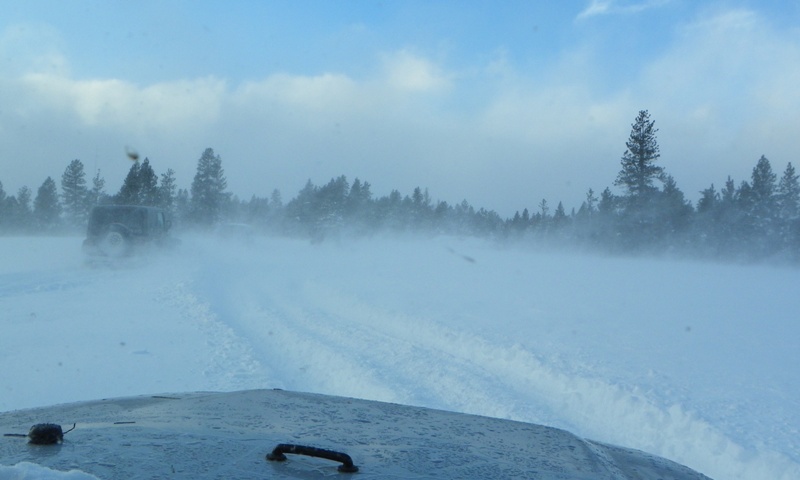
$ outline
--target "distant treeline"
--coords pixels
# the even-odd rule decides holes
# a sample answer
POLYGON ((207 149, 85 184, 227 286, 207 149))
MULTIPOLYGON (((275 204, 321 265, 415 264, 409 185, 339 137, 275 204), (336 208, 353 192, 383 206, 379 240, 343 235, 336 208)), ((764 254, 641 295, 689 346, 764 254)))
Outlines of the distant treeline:
POLYGON ((687 200, 675 181, 657 162, 660 156, 654 123, 645 109, 635 119, 614 185, 623 191, 617 196, 607 187, 599 195, 590 188, 579 208, 567 212, 560 201, 553 210, 545 198, 532 211, 526 208, 505 219, 492 210, 476 209, 465 200, 455 204, 433 199, 427 189, 415 188, 409 196, 394 190, 385 196, 375 197, 368 182, 356 178, 351 184, 344 175, 317 186, 309 180, 294 198, 284 203, 280 191, 274 190, 269 198, 253 196, 245 201, 229 193, 220 157, 210 147, 202 153, 190 189, 179 189, 172 168, 158 177, 147 158, 133 163, 118 193, 109 196, 99 170, 88 185, 82 161, 71 161, 61 177, 61 194, 49 176, 34 194, 27 186, 19 189, 16 195, 8 195, 0 182, 0 233, 56 233, 84 228, 90 207, 102 203, 154 205, 169 210, 179 228, 209 228, 228 223, 247 223, 256 230, 270 233, 308 237, 315 241, 338 235, 366 235, 378 232, 416 232, 488 237, 624 253, 674 253, 726 259, 750 260, 769 259, 794 263, 800 261, 800 185, 794 167, 789 162, 779 179, 766 156, 757 160, 750 179, 737 184, 729 176, 719 191, 713 184, 703 191, 696 206, 687 200))

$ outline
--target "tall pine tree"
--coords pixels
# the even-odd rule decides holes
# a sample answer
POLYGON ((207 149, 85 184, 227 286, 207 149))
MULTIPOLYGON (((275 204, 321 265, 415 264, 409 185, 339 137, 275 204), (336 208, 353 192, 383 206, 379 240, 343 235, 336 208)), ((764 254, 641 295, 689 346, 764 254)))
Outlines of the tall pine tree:
POLYGON ((153 206, 157 206, 159 202, 158 177, 152 168, 149 159, 146 157, 138 171, 139 201, 140 205, 153 206))
POLYGON ((762 154, 753 170, 752 175, 751 191, 752 199, 752 214, 761 222, 765 222, 776 216, 776 200, 775 196, 777 175, 773 172, 769 160, 762 154))
POLYGON ((654 164, 660 156, 656 135, 658 131, 654 126, 654 121, 650 117, 647 110, 641 110, 632 126, 630 136, 626 144, 627 148, 621 159, 621 169, 614 184, 624 188, 630 200, 636 203, 642 203, 651 194, 655 191, 654 181, 662 179, 663 173, 663 168, 654 164))
POLYGON ((0 180, 0 229, 5 229, 9 223, 10 225, 10 213, 9 213, 6 201, 6 194, 4 190, 2 182, 0 180))
POLYGON ((127 174, 119 191, 115 197, 115 203, 122 205, 137 205, 141 203, 140 195, 141 189, 139 172, 141 168, 140 164, 138 160, 133 162, 133 163, 127 174))
POLYGON ((191 202, 190 209, 192 221, 200 225, 209 226, 219 222, 230 194, 226 192, 227 184, 219 155, 215 155, 213 149, 207 148, 203 153, 198 161, 197 170, 191 186, 191 202))
POLYGON ((46 231, 57 229, 60 224, 61 206, 57 189, 56 184, 51 177, 47 177, 37 191, 37 195, 34 201, 34 215, 39 228, 46 231))
POLYGON ((104 190, 105 184, 105 180, 101 177, 99 168, 92 180, 92 187, 88 193, 88 203, 90 207, 103 203, 108 197, 104 190))
POLYGON ((17 220, 22 230, 30 230, 34 228, 33 221, 32 196, 31 189, 24 185, 18 190, 17 197, 18 208, 17 215, 17 220))
POLYGON ((70 162, 62 176, 61 182, 63 209, 65 215, 65 219, 68 224, 74 226, 84 226, 87 220, 88 212, 89 189, 87 189, 84 168, 83 164, 80 160, 76 159, 70 162))
POLYGON ((175 176, 175 171, 171 168, 161 175, 160 182, 158 189, 158 205, 166 210, 173 216, 175 212, 175 204, 177 192, 178 191, 175 176))
POLYGON ((141 162, 135 161, 131 167, 127 175, 119 192, 115 198, 115 202, 119 204, 130 205, 136 205, 157 206, 159 199, 158 178, 151 166, 148 157, 141 162))
POLYGON ((780 217, 785 220, 790 220, 796 218, 800 212, 800 184, 798 180, 798 176, 791 162, 789 162, 778 184, 777 196, 780 217))

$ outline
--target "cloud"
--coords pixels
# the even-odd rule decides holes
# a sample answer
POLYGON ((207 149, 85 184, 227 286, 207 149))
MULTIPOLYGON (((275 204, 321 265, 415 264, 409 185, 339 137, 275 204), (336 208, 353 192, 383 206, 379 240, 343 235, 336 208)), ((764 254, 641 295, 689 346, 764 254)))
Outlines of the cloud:
POLYGON ((604 15, 609 13, 612 5, 612 0, 591 0, 590 4, 582 11, 578 14, 577 19, 582 19, 600 15, 604 15))
POLYGON ((224 82, 210 77, 193 80, 160 83, 142 88, 121 80, 75 80, 60 75, 44 74, 27 74, 21 78, 20 83, 37 102, 56 110, 72 112, 83 125, 90 127, 113 128, 143 132, 153 129, 179 129, 184 126, 206 123, 216 120, 219 110, 219 104, 225 90, 224 82))
POLYGON ((650 0, 626 2, 620 2, 617 0, 591 0, 588 6, 576 16, 576 20, 581 20, 603 15, 620 14, 633 14, 638 13, 670 3, 671 0, 650 0))
POLYGON ((233 92, 233 100, 238 104, 243 106, 256 104, 266 106, 279 104, 305 111, 319 111, 351 108, 359 105, 359 85, 347 75, 335 73, 328 73, 306 76, 280 73, 271 75, 263 80, 246 82, 233 92))
POLYGON ((702 18, 681 28, 675 42, 667 53, 652 62, 643 70, 639 85, 640 94, 654 99, 663 108, 677 113, 703 110, 707 113, 699 118, 729 130, 733 135, 739 136, 749 124, 756 122, 773 126, 777 119, 790 115, 800 120, 800 94, 796 87, 800 72, 800 50, 795 33, 776 31, 761 17, 749 10, 730 10, 702 18))
POLYGON ((449 87, 451 83, 451 78, 443 72, 441 68, 429 60, 413 54, 406 50, 402 50, 390 54, 384 55, 383 60, 387 84, 399 90, 418 92, 440 91, 449 87))
MULTIPOLYGON (((595 78, 605 73, 594 49, 578 46, 562 52, 546 73, 530 77, 501 52, 481 65, 453 73, 443 62, 402 49, 379 55, 372 74, 359 78, 337 70, 308 75, 283 72, 236 84, 213 76, 139 85, 119 79, 75 79, 65 61, 56 69, 19 68, 13 78, 5 70, 0 79, 0 156, 24 160, 26 168, 38 168, 33 181, 2 175, 7 190, 38 185, 46 175, 57 176, 73 157, 102 168, 112 192, 125 174, 124 145, 134 146, 158 168, 174 168, 181 186, 188 187, 202 149, 212 147, 223 157, 231 190, 246 199, 252 194, 265 196, 278 187, 288 199, 311 177, 317 184, 342 174, 370 181, 379 196, 396 187, 405 193, 415 186, 428 187, 435 198, 457 203, 462 199, 512 216, 514 209, 532 208, 544 197, 553 205, 563 199, 566 208, 578 207, 588 187, 598 192, 613 183, 631 124, 639 109, 649 109, 659 128, 663 164, 690 198, 713 182, 720 184, 728 174, 743 180, 761 153, 776 161, 774 168, 792 159, 800 113, 800 51, 795 33, 777 30, 751 10, 726 10, 703 14, 676 29, 655 58, 632 67, 615 86, 598 91, 595 78)), ((594 2, 595 9, 634 8, 632 4, 594 2)), ((57 47, 41 50, 59 56, 57 47)))

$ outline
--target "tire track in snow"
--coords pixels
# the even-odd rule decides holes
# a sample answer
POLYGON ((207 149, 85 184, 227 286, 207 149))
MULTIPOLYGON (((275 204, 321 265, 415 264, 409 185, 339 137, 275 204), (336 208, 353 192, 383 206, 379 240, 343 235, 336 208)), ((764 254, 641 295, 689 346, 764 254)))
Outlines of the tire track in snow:
POLYGON ((348 303, 310 283, 294 288, 290 287, 227 285, 228 294, 216 290, 215 311, 226 311, 222 317, 258 354, 262 364, 269 367, 282 388, 382 400, 506 418, 526 419, 549 423, 556 417, 545 405, 520 402, 515 386, 502 383, 495 372, 486 369, 481 360, 472 359, 469 349, 473 347, 462 340, 457 332, 435 328, 423 321, 381 312, 365 304, 348 303), (448 345, 452 341, 468 349, 464 350, 448 345), (239 298, 220 298, 229 295, 239 298), (241 295, 250 288, 249 294, 241 295))
MULTIPOLYGON (((678 406, 661 407, 634 386, 614 385, 600 379, 563 374, 518 345, 496 345, 485 340, 475 333, 458 331, 426 320, 384 311, 356 298, 349 297, 324 286, 309 284, 304 290, 307 302, 322 312, 321 318, 336 319, 335 328, 316 321, 319 332, 332 342, 359 341, 375 352, 370 357, 374 365, 392 372, 387 377, 401 378, 411 382, 407 388, 412 392, 421 390, 429 392, 428 398, 412 395, 411 402, 426 406, 530 422, 545 423, 570 430, 588 437, 650 451, 706 471, 723 472, 725 478, 800 478, 800 470, 791 460, 777 453, 763 453, 754 461, 753 455, 705 422, 678 406)), ((305 328, 313 328, 314 323, 308 323, 305 328)))
MULTIPOLYGON (((653 452, 720 478, 800 478, 798 466, 788 458, 774 452, 745 450, 706 422, 677 405, 667 406, 631 385, 620 384, 571 369, 569 374, 519 345, 494 344, 484 339, 479 330, 463 331, 427 319, 384 310, 376 303, 337 289, 333 284, 308 281, 287 285, 279 279, 250 274, 249 281, 221 271, 223 281, 232 280, 210 302, 214 311, 224 312, 218 317, 248 344, 262 365, 268 368, 278 387, 397 402, 554 425, 587 437, 653 452)), ((254 272, 252 266, 246 266, 243 273, 254 272)))
POLYGON ((191 321, 205 336, 211 354, 206 360, 207 366, 203 373, 209 380, 209 389, 225 391, 270 387, 272 382, 267 370, 254 354, 247 340, 239 337, 231 327, 219 319, 213 310, 213 306, 199 297, 185 284, 179 283, 161 290, 157 300, 178 308, 184 317, 191 321))
POLYGON ((49 272, 40 273, 40 272, 33 273, 27 272, 7 274, 0 275, 0 298, 9 297, 15 297, 20 295, 37 294, 71 290, 72 289, 88 285, 90 284, 90 278, 83 276, 76 276, 74 271, 68 270, 63 271, 49 272))

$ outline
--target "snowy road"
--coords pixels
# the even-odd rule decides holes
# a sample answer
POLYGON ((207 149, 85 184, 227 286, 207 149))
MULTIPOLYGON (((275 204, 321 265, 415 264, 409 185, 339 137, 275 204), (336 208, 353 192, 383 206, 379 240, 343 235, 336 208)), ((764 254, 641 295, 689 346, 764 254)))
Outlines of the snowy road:
POLYGON ((795 370, 800 358, 798 321, 800 270, 558 255, 497 248, 480 242, 452 239, 327 242, 317 245, 295 240, 254 238, 247 242, 188 237, 178 255, 149 257, 113 265, 85 265, 79 253, 80 238, 0 238, 0 362, 0 410, 106 397, 171 391, 282 388, 411 404, 552 425, 594 439, 641 449, 675 460, 717 479, 800 479, 800 379, 795 370))

